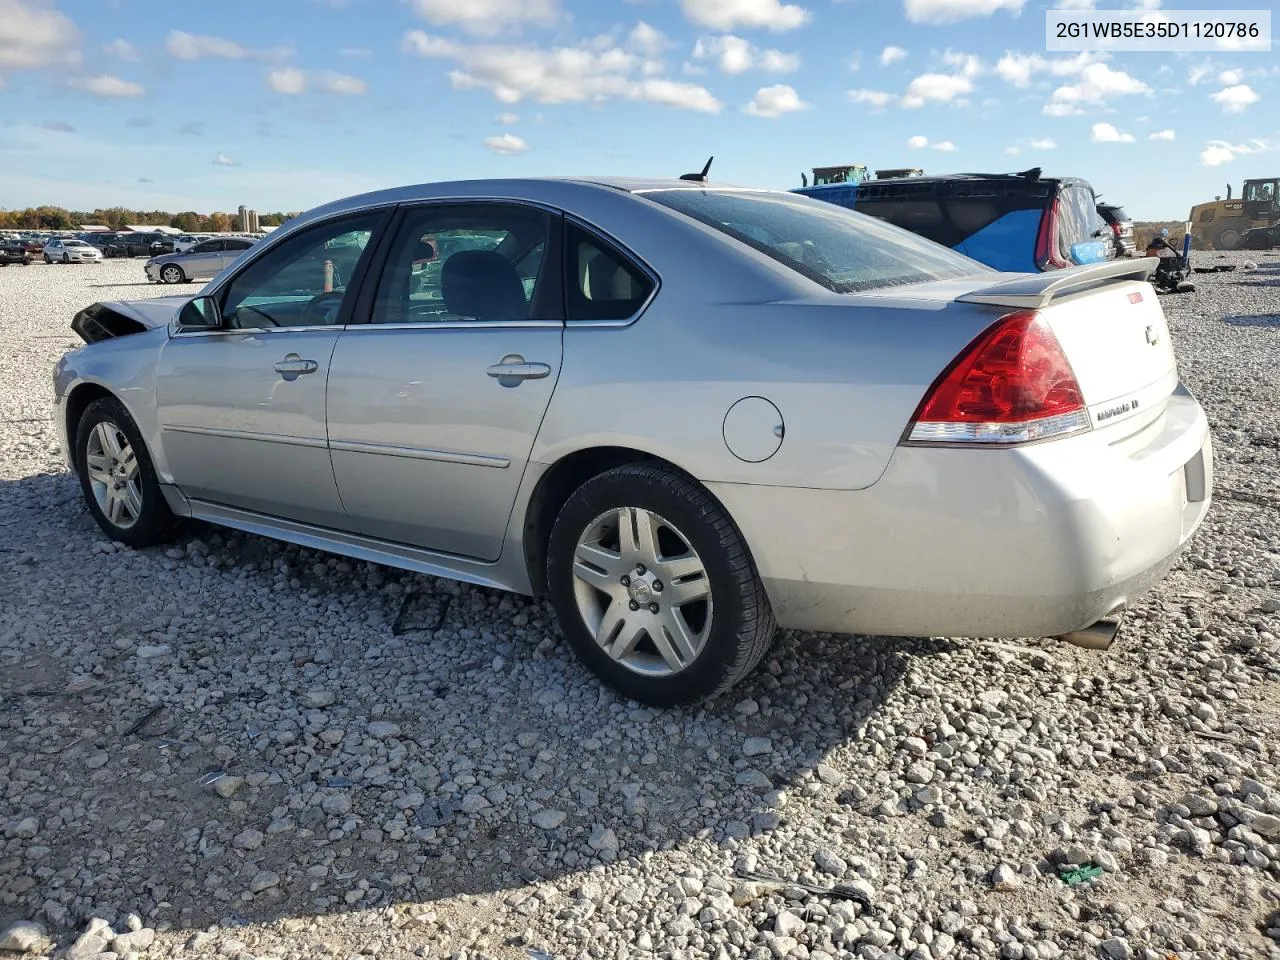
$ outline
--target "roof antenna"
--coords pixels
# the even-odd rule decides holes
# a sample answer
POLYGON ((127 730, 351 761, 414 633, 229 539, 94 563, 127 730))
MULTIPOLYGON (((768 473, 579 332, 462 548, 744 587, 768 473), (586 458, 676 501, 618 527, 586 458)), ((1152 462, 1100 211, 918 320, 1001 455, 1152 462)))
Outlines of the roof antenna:
POLYGON ((715 156, 710 156, 700 173, 689 173, 681 175, 680 179, 685 181, 704 182, 708 181, 708 174, 715 156))

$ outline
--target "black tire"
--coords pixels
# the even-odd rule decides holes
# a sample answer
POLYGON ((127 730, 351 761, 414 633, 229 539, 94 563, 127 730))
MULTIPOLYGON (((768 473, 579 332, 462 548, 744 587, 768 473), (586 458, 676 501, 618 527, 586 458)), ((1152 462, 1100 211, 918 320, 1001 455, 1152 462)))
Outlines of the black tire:
POLYGON ((166 264, 161 268, 160 273, 161 282, 167 284, 175 284, 189 282, 182 268, 175 264, 166 264), (176 276, 173 275, 176 270, 176 276))
POLYGON ((626 697, 652 706, 667 707, 698 702, 726 691, 753 671, 767 652, 776 634, 776 621, 744 539, 727 513, 700 485, 673 470, 659 465, 633 462, 607 471, 586 482, 569 497, 555 521, 547 549, 547 588, 562 631, 577 655, 601 680, 626 697), (573 565, 579 538, 597 518, 611 509, 633 507, 649 510, 676 525, 702 560, 708 578, 714 612, 705 645, 689 665, 675 673, 658 677, 637 673, 611 658, 597 643, 583 619, 575 599, 573 565))
POLYGON ((44 262, 47 264, 52 265, 54 261, 52 259, 48 254, 44 254, 44 262))
POLYGON ((149 547, 171 541, 181 530, 181 519, 173 514, 163 496, 151 458, 138 428, 123 404, 114 397, 103 397, 91 403, 83 413, 75 431, 75 460, 82 493, 89 511, 102 530, 112 539, 135 548, 149 547), (138 516, 130 526, 124 527, 112 522, 100 507, 89 477, 87 452, 91 435, 98 423, 113 423, 126 438, 136 457, 142 505, 138 516))

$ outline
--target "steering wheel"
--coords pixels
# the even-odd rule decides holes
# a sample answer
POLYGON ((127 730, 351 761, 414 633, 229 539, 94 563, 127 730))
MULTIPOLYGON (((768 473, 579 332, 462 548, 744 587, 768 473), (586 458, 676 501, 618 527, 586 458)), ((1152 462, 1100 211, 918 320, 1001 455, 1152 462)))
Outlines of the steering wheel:
POLYGON ((233 316, 237 322, 237 327, 244 328, 239 322, 239 316, 242 311, 254 314, 264 320, 272 326, 279 327, 280 325, 273 317, 251 305, 242 305, 237 306, 233 316))
POLYGON ((312 298, 306 305, 303 310, 304 325, 332 323, 326 315, 328 310, 340 308, 341 302, 346 290, 335 290, 322 293, 312 298))

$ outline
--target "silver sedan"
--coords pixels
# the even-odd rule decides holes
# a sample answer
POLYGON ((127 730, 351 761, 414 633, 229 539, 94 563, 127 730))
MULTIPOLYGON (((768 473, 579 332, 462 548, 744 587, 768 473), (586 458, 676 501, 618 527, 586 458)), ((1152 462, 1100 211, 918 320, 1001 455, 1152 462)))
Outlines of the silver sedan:
POLYGON ((199 279, 210 279, 221 272, 253 245, 254 241, 238 237, 215 237, 202 240, 182 250, 153 257, 144 263, 144 270, 149 280, 170 284, 186 283, 199 279))
POLYGON ((358 196, 309 211, 255 246, 194 296, 93 304, 72 321, 87 345, 62 357, 54 374, 59 428, 90 513, 110 538, 141 548, 175 537, 187 516, 365 560, 551 599, 568 643, 597 675, 625 695, 654 705, 692 702, 728 689, 761 662, 778 627, 857 634, 1057 637, 1105 648, 1125 607, 1159 581, 1203 519, 1211 498, 1212 458, 1206 415, 1179 379, 1166 321, 1141 259, 1032 275, 1001 273, 876 219, 793 194, 682 181, 548 179, 430 184, 358 196))

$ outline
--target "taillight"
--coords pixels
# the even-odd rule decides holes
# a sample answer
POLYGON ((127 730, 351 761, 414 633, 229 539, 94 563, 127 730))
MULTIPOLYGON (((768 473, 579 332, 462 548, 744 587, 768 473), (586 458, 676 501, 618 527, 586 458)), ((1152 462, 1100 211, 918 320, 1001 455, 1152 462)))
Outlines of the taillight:
POLYGON ((1056 269, 1064 268, 1070 265, 1067 261, 1063 260, 1058 252, 1057 233, 1060 205, 1060 200, 1055 199, 1049 206, 1042 219, 1037 237, 1035 257, 1036 265, 1039 270, 1056 269))
POLYGON ((1089 429, 1090 420, 1077 379, 1060 344, 1041 316, 1033 310, 1007 314, 971 343, 936 380, 913 416, 906 443, 1015 444, 1057 437, 1089 429))
POLYGON ((1123 226, 1119 223, 1112 223, 1111 226, 1113 233, 1118 237, 1123 236, 1123 226))

